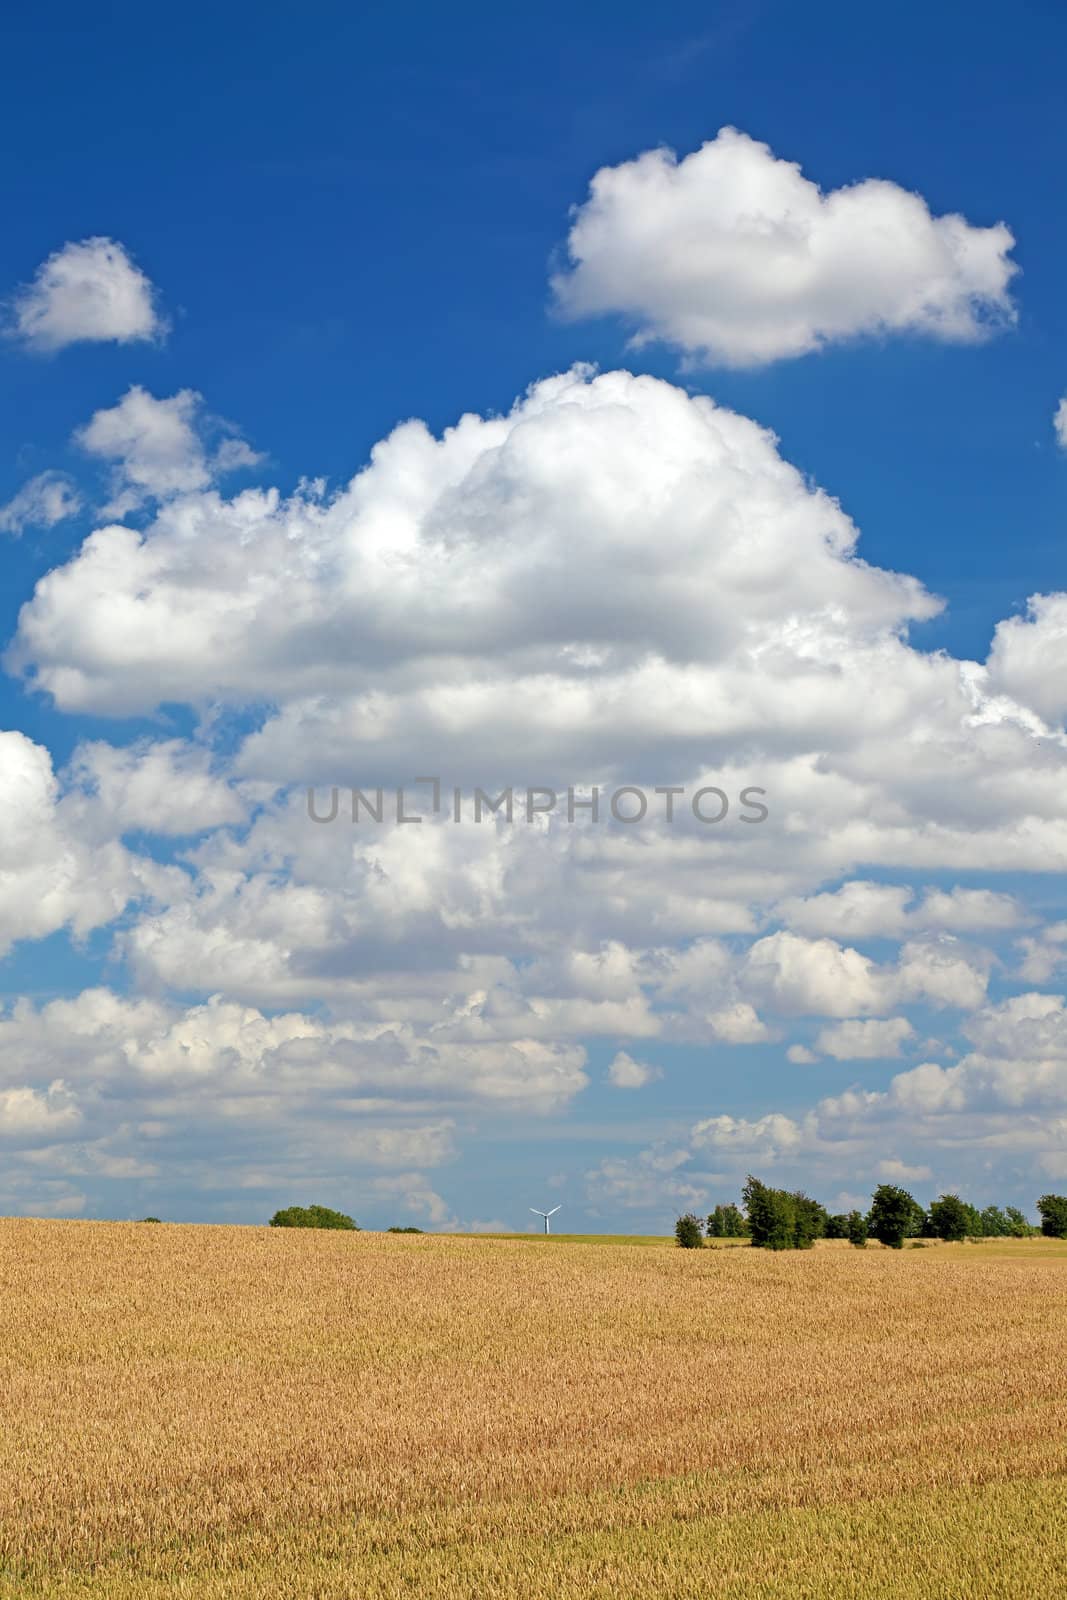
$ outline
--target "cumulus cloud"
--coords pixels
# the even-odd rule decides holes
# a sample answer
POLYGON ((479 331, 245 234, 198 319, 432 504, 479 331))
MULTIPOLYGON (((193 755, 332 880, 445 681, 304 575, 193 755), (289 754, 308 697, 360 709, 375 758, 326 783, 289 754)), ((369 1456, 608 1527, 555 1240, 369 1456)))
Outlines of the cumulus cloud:
POLYGON ((816 1041, 816 1049, 839 1060, 882 1059, 900 1056, 902 1046, 913 1036, 914 1030, 905 1017, 887 1019, 849 1020, 821 1030, 816 1041))
MULTIPOLYGON (((649 742, 661 727, 696 748, 714 714, 733 741, 782 719, 771 685, 794 675, 797 740, 812 735, 835 699, 837 717, 859 708, 836 662, 843 648, 890 658, 897 630, 940 609, 915 580, 871 568, 853 556, 857 532, 835 503, 781 459, 772 436, 742 417, 649 377, 577 371, 536 384, 507 417, 465 417, 438 440, 420 422, 405 423, 373 449, 370 464, 333 500, 249 491, 226 503, 209 494, 186 494, 141 534, 114 526, 95 532, 72 562, 48 575, 23 613, 18 649, 65 708, 125 712, 168 700, 279 698, 289 719, 262 736, 264 762, 279 738, 319 750, 318 771, 336 752, 363 744, 443 746, 462 727, 472 760, 521 722, 524 751, 532 757, 558 750, 568 733, 604 727, 588 758, 600 762, 626 726, 649 742), (374 688, 352 686, 373 668, 374 688)), ((191 490, 206 470, 190 439, 190 398, 159 402, 134 389, 122 404, 95 417, 82 441, 138 463, 136 481, 145 490, 191 490)), ((904 657, 897 696, 908 695, 910 677, 940 671, 904 657)))
POLYGON ((1016 941, 1020 953, 1018 976, 1027 983, 1043 984, 1049 982, 1067 962, 1067 921, 1048 924, 1032 936, 1026 936, 1016 941))
POLYGON ((708 1197, 710 1176, 680 1170, 690 1158, 690 1152, 654 1148, 631 1158, 608 1157, 585 1175, 586 1194, 596 1213, 605 1207, 609 1212, 619 1209, 660 1210, 665 1204, 679 1209, 702 1205, 708 1197))
POLYGON ((884 1013, 903 1001, 923 1001, 931 1005, 970 1009, 983 1003, 988 979, 989 957, 987 951, 963 949, 951 935, 913 940, 902 946, 896 964, 880 965, 862 953, 830 939, 807 939, 783 930, 755 942, 746 953, 742 979, 784 1015, 815 1015, 845 1018, 884 1013))
POLYGON ((145 273, 137 267, 121 244, 106 237, 95 237, 61 247, 42 264, 31 283, 16 293, 11 306, 11 332, 34 352, 50 353, 82 341, 127 343, 162 338, 168 327, 158 308, 156 291, 145 273))
POLYGON ((1057 440, 1061 447, 1067 449, 1067 395, 1059 401, 1053 420, 1053 425, 1057 440))
POLYGON ((690 1142, 695 1150, 710 1150, 737 1156, 775 1161, 784 1153, 798 1149, 805 1142, 804 1128, 790 1117, 773 1113, 754 1120, 723 1115, 700 1120, 690 1131, 690 1142))
MULTIPOLYGON (((450 1163, 455 1158, 455 1111, 460 1107, 543 1115, 559 1109, 586 1085, 581 1048, 518 1040, 465 1044, 435 1039, 432 1029, 330 1020, 297 1012, 266 1014, 216 997, 187 1009, 164 999, 125 997, 98 987, 38 1006, 23 1000, 0 1011, 0 1131, 11 1158, 29 1166, 44 1159, 50 1172, 128 1179, 179 1171, 197 1186, 265 1187, 285 1176, 393 1172, 404 1204, 440 1221, 443 1203, 417 1174, 450 1163)), ((384 1177, 370 1186, 380 1200, 393 1191, 384 1177)))
POLYGON ((42 938, 66 926, 80 937, 116 918, 131 902, 171 897, 183 875, 124 849, 107 817, 87 818, 78 798, 65 793, 46 750, 17 731, 0 731, 0 807, 5 821, 0 836, 0 954, 7 952, 16 940, 42 938))
POLYGON ((890 1158, 880 1162, 876 1170, 878 1178, 883 1182, 898 1185, 929 1182, 933 1176, 932 1170, 926 1165, 910 1165, 896 1158, 890 1158))
POLYGON ((114 407, 99 410, 75 435, 75 441, 88 455, 115 463, 112 472, 113 497, 102 514, 119 518, 150 500, 163 501, 205 489, 222 473, 257 464, 262 458, 241 439, 231 433, 210 455, 202 434, 201 396, 192 390, 182 390, 168 399, 157 399, 141 387, 134 384, 114 407))
POLYGON ((663 1075, 661 1069, 639 1061, 623 1051, 619 1051, 610 1064, 607 1073, 608 1081, 616 1088, 629 1090, 641 1088, 663 1075))
POLYGON ((812 1050, 802 1044, 795 1044, 788 1047, 786 1054, 787 1060, 794 1065, 809 1065, 814 1063, 818 1058, 812 1050))
POLYGON ((1015 927, 1024 915, 1012 897, 986 889, 927 890, 920 901, 912 886, 852 880, 833 891, 784 901, 776 907, 776 915, 790 930, 800 934, 854 939, 897 938, 919 931, 995 931, 1015 927))
POLYGON ((66 474, 55 471, 46 471, 30 479, 0 510, 0 530, 18 536, 28 527, 50 528, 78 513, 82 504, 81 497, 74 483, 66 474))
MULTIPOLYGON (((325 1092, 341 1106, 396 1105, 414 1095, 442 1103, 479 1099, 544 1110, 564 1103, 585 1086, 584 1050, 526 1039, 470 1043, 435 1037, 434 1030, 372 1021, 332 1021, 300 1012, 264 1013, 214 995, 204 1004, 184 1009, 163 1000, 122 997, 106 989, 95 989, 36 1008, 19 1001, 2 1020, 3 1074, 39 1072, 44 1063, 62 1063, 70 1085, 88 1084, 97 1092, 112 1082, 163 1100, 184 1091, 211 1092, 225 1116, 250 1116, 258 1099, 267 1104, 275 1095, 307 1107, 325 1092)), ((401 1164, 411 1164, 411 1150, 406 1145, 401 1164)))
MULTIPOLYGON (((1067 744, 980 664, 917 649, 906 630, 938 605, 914 580, 864 564, 841 508, 782 459, 774 438, 746 419, 654 379, 577 370, 537 385, 504 417, 466 417, 438 439, 416 421, 394 431, 347 487, 220 494, 199 409, 170 406, 155 483, 163 500, 144 528, 101 527, 41 582, 22 612, 13 660, 65 710, 159 715, 177 701, 200 719, 192 740, 164 731, 123 748, 88 740, 58 777, 44 755, 30 828, 14 844, 0 881, 0 931, 22 936, 118 919, 110 955, 137 992, 184 999, 115 1023, 119 1044, 70 1047, 61 1028, 9 1084, 41 1093, 61 1073, 83 1107, 82 1146, 131 1126, 106 1159, 142 1161, 151 1136, 172 1168, 182 1128, 212 1150, 188 1181, 206 1183, 218 1145, 233 1183, 262 1188, 333 1161, 368 1169, 388 1150, 404 1173, 500 1117, 559 1113, 588 1088, 587 1045, 605 1040, 617 1083, 666 1043, 704 1047, 713 1069, 741 1047, 784 1039, 790 1017, 815 1019, 788 1059, 848 1078, 833 1062, 890 1059, 905 1042, 920 1065, 885 1084, 877 1069, 816 1107, 707 1119, 676 1162, 670 1149, 597 1167, 602 1203, 637 1204, 667 1172, 672 1203, 688 1203, 732 1163, 768 1162, 851 1190, 886 1155, 943 1169, 911 1144, 981 1125, 1001 1139, 1009 1089, 1027 1096, 1043 1070, 955 1030, 988 1009, 986 987, 1005 936, 1026 938, 1023 961, 1054 970, 1059 944, 1019 892, 972 875, 1063 871, 1067 863, 1062 797, 1067 744), (634 783, 765 787, 769 820, 703 825, 686 804, 637 828, 588 816, 474 820, 472 785, 634 783), (305 801, 308 783, 387 790, 385 820, 311 821, 305 801), (439 813, 425 783, 411 799, 424 821, 402 826, 391 812, 395 784, 435 771, 443 778, 439 813), (159 878, 121 840, 148 831, 181 841, 159 878), (923 1039, 929 1006, 944 1012, 945 1048, 923 1039), (454 821, 449 783, 468 794, 454 821), (63 850, 72 864, 48 898, 63 850)), ((135 458, 141 434, 111 420, 100 436, 135 458)))
POLYGON ((76 1128, 81 1121, 81 1113, 74 1098, 63 1081, 58 1078, 41 1090, 28 1086, 10 1088, 0 1091, 0 1139, 24 1143, 55 1136, 59 1132, 76 1128))
POLYGON ((143 740, 119 747, 95 740, 77 746, 67 777, 87 798, 95 801, 102 814, 120 834, 136 831, 162 835, 190 834, 243 822, 248 810, 236 787, 214 771, 210 749, 178 740, 143 740))
POLYGON ((636 326, 636 343, 663 339, 701 361, 739 367, 761 365, 857 336, 908 333, 950 341, 975 341, 1015 318, 1008 287, 1017 267, 1007 258, 1015 240, 1006 226, 976 227, 958 214, 934 216, 922 197, 885 180, 869 179, 825 194, 793 163, 776 158, 769 147, 730 127, 680 161, 670 149, 658 148, 593 176, 588 200, 577 209, 568 238, 569 267, 552 279, 558 305, 570 317, 619 312, 636 326))
POLYGON ((1058 592, 1029 597, 1025 616, 1007 618, 997 624, 989 660, 989 674, 991 687, 1031 707, 1051 725, 1061 725, 1067 712, 1067 594, 1058 592))

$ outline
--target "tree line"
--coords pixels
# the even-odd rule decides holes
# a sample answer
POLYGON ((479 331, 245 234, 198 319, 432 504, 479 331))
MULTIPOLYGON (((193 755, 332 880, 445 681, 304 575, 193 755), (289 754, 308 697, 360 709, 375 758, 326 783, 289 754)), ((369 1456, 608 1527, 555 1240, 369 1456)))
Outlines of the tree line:
POLYGON ((943 1194, 924 1209, 905 1188, 883 1183, 875 1189, 869 1210, 834 1214, 803 1192, 772 1188, 749 1174, 742 1193, 742 1206, 717 1204, 704 1222, 692 1212, 677 1218, 675 1238, 681 1248, 701 1248, 706 1238, 747 1238, 753 1246, 775 1250, 810 1248, 818 1238, 846 1240, 862 1249, 870 1237, 891 1248, 902 1248, 907 1238, 957 1241, 972 1238, 1048 1236, 1067 1239, 1067 1196, 1046 1194, 1036 1202, 1041 1226, 1033 1226, 1018 1207, 989 1205, 981 1211, 955 1194, 943 1194))

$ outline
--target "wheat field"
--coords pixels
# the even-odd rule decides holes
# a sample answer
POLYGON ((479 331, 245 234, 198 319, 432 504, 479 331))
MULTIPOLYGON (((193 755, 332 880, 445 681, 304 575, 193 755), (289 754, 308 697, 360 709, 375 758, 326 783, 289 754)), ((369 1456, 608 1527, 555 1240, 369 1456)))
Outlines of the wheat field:
POLYGON ((306 1232, 253 1228, 10 1220, 0 1221, 0 1394, 0 1596, 376 1599, 403 1596, 701 1600, 1051 1597, 1067 1592, 1067 1247, 1047 1240, 863 1252, 827 1245, 799 1254, 549 1241, 306 1232))

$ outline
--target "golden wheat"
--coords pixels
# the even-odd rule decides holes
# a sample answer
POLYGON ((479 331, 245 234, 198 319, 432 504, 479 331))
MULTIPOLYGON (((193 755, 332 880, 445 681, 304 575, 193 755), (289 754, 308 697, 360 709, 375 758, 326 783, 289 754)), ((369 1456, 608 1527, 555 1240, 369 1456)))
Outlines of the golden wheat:
POLYGON ((330 1600, 376 1600, 399 1595, 588 1597, 1025 1596, 1067 1592, 1066 1249, 1048 1241, 891 1251, 823 1247, 801 1254, 567 1243, 135 1224, 0 1222, 2 1438, 0 1445, 0 1594, 26 1596, 307 1596, 330 1600))

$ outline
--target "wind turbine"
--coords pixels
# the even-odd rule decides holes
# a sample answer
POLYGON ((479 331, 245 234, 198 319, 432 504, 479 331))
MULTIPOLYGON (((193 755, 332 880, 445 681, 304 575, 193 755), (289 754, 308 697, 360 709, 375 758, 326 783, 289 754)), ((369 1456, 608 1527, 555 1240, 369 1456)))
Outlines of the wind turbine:
POLYGON ((550 1217, 562 1208, 559 1204, 549 1212, 540 1211, 536 1208, 528 1208, 535 1214, 544 1218, 544 1231, 546 1235, 550 1235, 550 1217))

